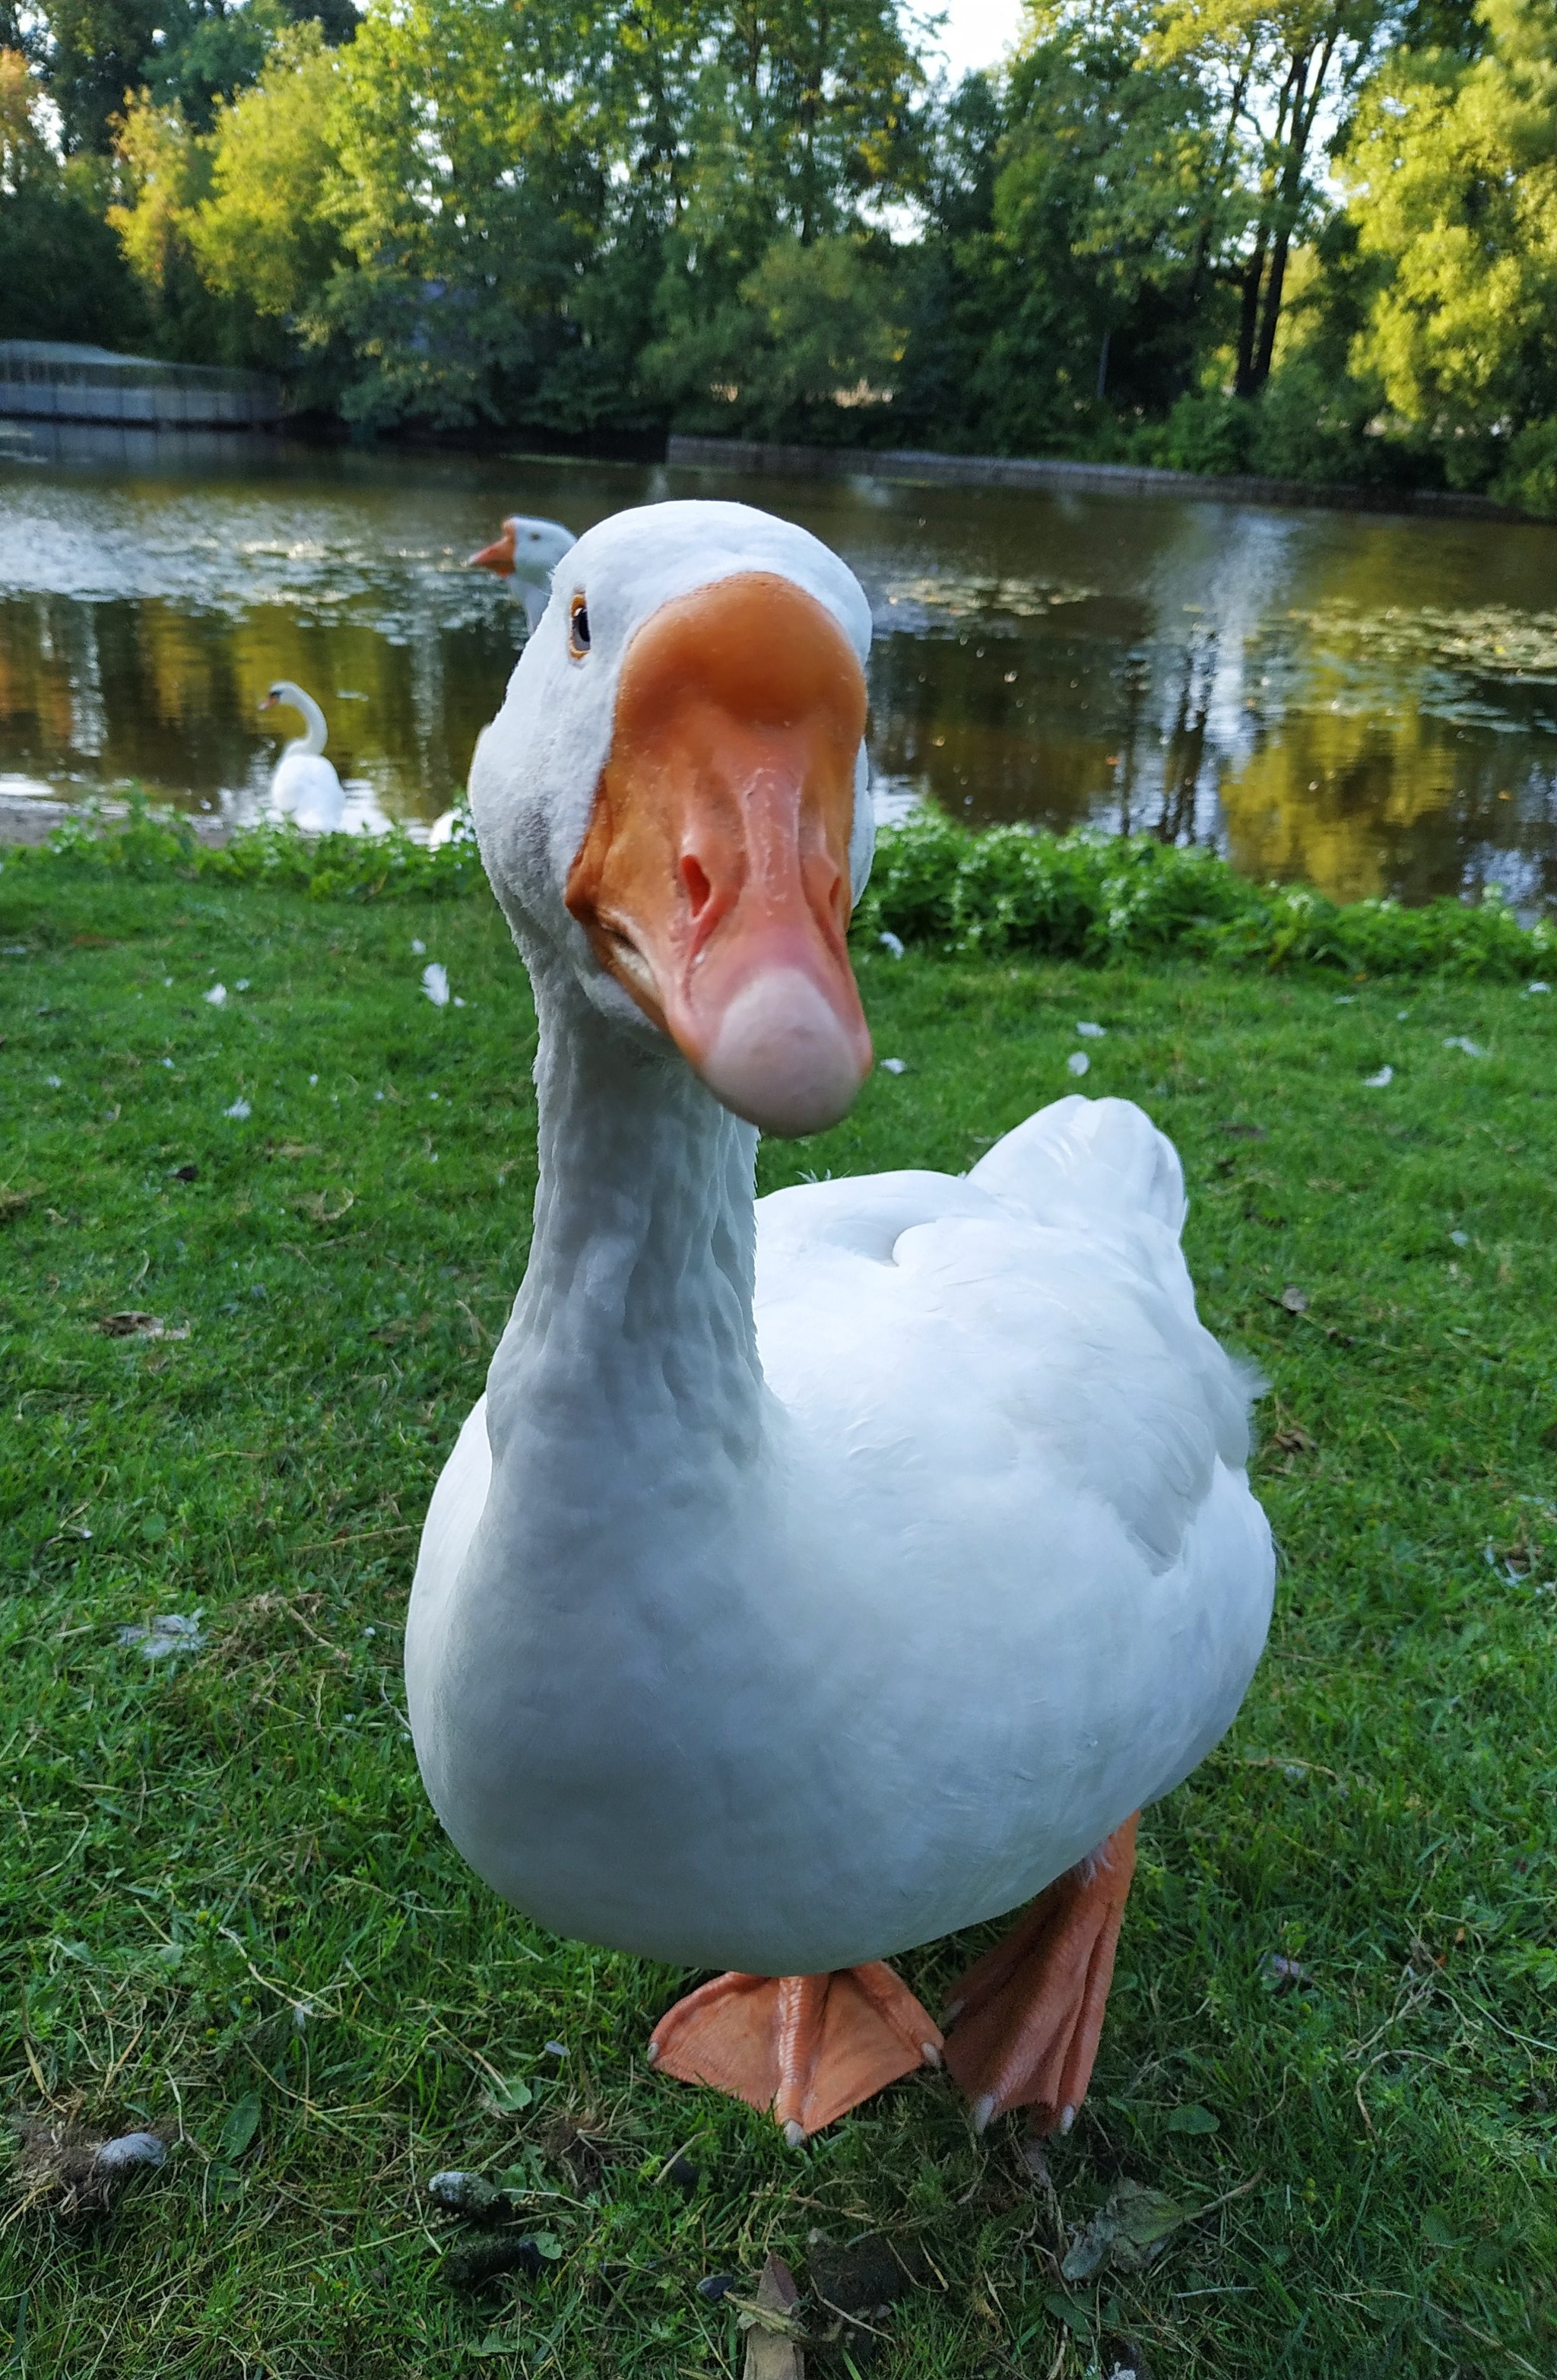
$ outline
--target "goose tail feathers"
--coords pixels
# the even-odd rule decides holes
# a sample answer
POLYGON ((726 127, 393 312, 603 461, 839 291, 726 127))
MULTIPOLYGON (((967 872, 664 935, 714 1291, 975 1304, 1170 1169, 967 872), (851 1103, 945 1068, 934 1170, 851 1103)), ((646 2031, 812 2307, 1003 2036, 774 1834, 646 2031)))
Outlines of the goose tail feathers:
POLYGON ((1149 1218, 1179 1235, 1188 1210, 1183 1172, 1175 1148, 1134 1102, 1112 1098, 1091 1099, 1075 1093, 1042 1110, 998 1141, 972 1169, 969 1179, 1013 1212, 1040 1223, 1073 1221, 1084 1216, 1093 1230, 1114 1222, 1129 1226, 1149 1218))

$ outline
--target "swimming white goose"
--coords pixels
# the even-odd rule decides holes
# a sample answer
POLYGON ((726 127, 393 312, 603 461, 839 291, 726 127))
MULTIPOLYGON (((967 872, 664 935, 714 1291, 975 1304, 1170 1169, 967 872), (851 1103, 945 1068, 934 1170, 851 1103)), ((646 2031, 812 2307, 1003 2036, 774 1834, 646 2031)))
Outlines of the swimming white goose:
POLYGON ((575 543, 574 535, 562 525, 538 517, 513 516, 505 517, 498 539, 468 558, 467 567, 483 567, 512 579, 525 611, 527 635, 533 635, 548 605, 555 566, 575 543))
POLYGON ((272 685, 258 707, 262 712, 284 705, 303 715, 305 735, 287 743, 272 778, 270 795, 272 808, 305 832, 321 834, 340 830, 345 805, 344 790, 333 765, 322 757, 327 740, 327 722, 319 703, 293 681, 279 681, 272 685))
POLYGON ((424 1528, 405 1635, 409 1709, 425 1786, 455 1845, 496 1890, 558 1932, 722 1974, 671 2009, 650 2048, 661 2070, 770 2107, 794 2142, 941 2050, 941 2034, 884 1959, 1043 1897, 956 1995, 946 2056, 979 2121, 1025 2103, 1045 2128, 1069 2123, 1091 2072, 1132 1861, 1136 1811, 1185 1778, 1229 1726, 1263 1646, 1273 1585, 1269 1530, 1246 1480, 1248 1384, 1199 1322, 1179 1245, 1183 1181, 1174 1149, 1129 1103, 1068 1097, 1008 1134, 963 1178, 917 1171, 819 1183, 754 1201, 754 1131, 820 1131, 848 1110, 872 1061, 843 935, 873 843, 863 736, 869 610, 852 573, 803 530, 736 504, 676 502, 617 516, 581 539, 476 755, 470 789, 484 862, 531 975, 538 1014, 539 1177, 531 1260, 487 1382, 437 1486, 424 1528))

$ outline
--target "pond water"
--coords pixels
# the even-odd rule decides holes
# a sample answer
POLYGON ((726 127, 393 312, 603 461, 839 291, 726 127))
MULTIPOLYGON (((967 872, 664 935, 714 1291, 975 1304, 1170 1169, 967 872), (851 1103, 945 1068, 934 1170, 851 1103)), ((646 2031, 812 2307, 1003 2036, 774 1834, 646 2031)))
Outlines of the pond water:
POLYGON ((320 698, 357 816, 431 820, 463 782, 477 732, 498 707, 524 628, 504 584, 462 565, 510 510, 543 513, 578 529, 622 505, 678 494, 733 495, 800 519, 845 555, 866 586, 875 615, 872 738, 883 812, 926 798, 973 822, 1093 823, 1212 843, 1257 877, 1305 877, 1342 898, 1391 891, 1412 902, 1499 880, 1526 908, 1557 903, 1557 527, 1251 508, 1213 502, 787 481, 595 463, 304 450, 239 438, 126 441, 12 426, 0 451, 0 791, 109 792, 131 780, 182 806, 252 813, 282 741, 255 706, 272 679, 294 677, 320 698))

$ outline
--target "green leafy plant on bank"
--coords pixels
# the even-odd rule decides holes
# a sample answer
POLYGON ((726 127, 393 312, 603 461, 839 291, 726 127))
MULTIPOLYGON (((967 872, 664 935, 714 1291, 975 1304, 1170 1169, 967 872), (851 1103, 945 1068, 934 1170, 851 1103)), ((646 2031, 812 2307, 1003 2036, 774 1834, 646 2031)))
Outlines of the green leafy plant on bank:
MULTIPOLYGON (((1087 831, 1060 835, 1013 825, 974 832, 928 807, 880 834, 871 880, 854 917, 854 940, 868 948, 885 934, 926 953, 982 959, 1019 953, 1096 963, 1177 952, 1238 966, 1326 968, 1355 976, 1442 976, 1518 982, 1557 968, 1557 926, 1544 918, 1524 925, 1495 885, 1474 905, 1444 897, 1415 908, 1386 898, 1339 905, 1308 885, 1254 884, 1212 851, 1087 831)), ((202 843, 190 820, 136 800, 123 821, 90 810, 66 823, 42 848, 15 851, 0 867, 159 878, 176 876, 260 885, 325 900, 460 897, 485 890, 486 879, 465 812, 448 841, 432 849, 398 826, 382 835, 306 836, 287 824, 242 829, 217 849, 202 843)))
POLYGON ((1003 826, 974 833, 928 808, 881 837, 872 878, 856 917, 856 934, 893 933, 904 941, 972 957, 1019 952, 1096 962, 1177 951, 1241 965, 1323 966, 1352 974, 1411 976, 1436 973, 1508 979, 1531 978, 1557 962, 1557 929, 1545 918, 1525 927, 1495 886, 1474 906, 1447 897, 1414 909, 1384 898, 1341 905, 1307 885, 1256 885, 1208 850, 1084 831, 1065 835, 1003 826))

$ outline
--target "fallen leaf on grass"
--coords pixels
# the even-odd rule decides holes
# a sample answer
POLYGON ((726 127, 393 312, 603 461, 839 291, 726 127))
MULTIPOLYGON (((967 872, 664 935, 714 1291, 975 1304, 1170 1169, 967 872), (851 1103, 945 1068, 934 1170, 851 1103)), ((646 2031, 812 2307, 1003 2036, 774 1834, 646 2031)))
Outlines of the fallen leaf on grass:
POLYGON ((1219 2129, 1219 2119, 1213 2111, 1198 2104, 1190 2103, 1174 2107, 1167 2115, 1165 2128, 1171 2133, 1185 2135, 1202 2135, 1215 2133, 1219 2129))
POLYGON ((1288 1284, 1283 1289, 1278 1303, 1287 1312, 1294 1315, 1300 1315, 1309 1311, 1310 1302, 1307 1293, 1295 1284, 1288 1284))
POLYGON ((1092 2326, 1091 2311, 1081 2301, 1057 2290, 1050 2290, 1044 2293, 1043 2302, 1047 2311, 1080 2337, 1089 2337, 1092 2326))
POLYGON ((219 2147, 223 2157, 231 2163, 242 2155, 251 2144, 260 2125, 261 2109, 258 2095, 248 2093, 236 2103, 224 2119, 219 2137, 219 2147))
POLYGON ((321 1150, 318 1145, 287 1141, 281 1144, 276 1148, 274 1154, 284 1160, 296 1160, 321 1155, 321 1150))
POLYGON ((104 1335, 115 1338, 137 1336, 151 1339, 188 1339, 190 1326, 171 1327, 156 1315, 139 1310, 124 1310, 103 1317, 93 1327, 104 1335))
POLYGON ((801 2343, 805 2334, 794 2313, 801 2295, 790 2268, 776 2255, 768 2254, 754 2301, 744 2303, 740 2323, 747 2337, 742 2380, 804 2380, 804 2361, 801 2343))
POLYGON ((1162 2192, 1129 2180, 1120 2183, 1103 2206, 1078 2233, 1061 2266, 1062 2277, 1068 2281, 1086 2280, 1105 2267, 1127 2273, 1141 2273, 1155 2257, 1169 2236, 1192 2212, 1162 2192))
POLYGON ((487 2095, 489 2103, 495 2113, 507 2114, 521 2112, 531 2105, 534 2094, 530 2084, 520 2077, 509 2081, 496 2082, 487 2095))

